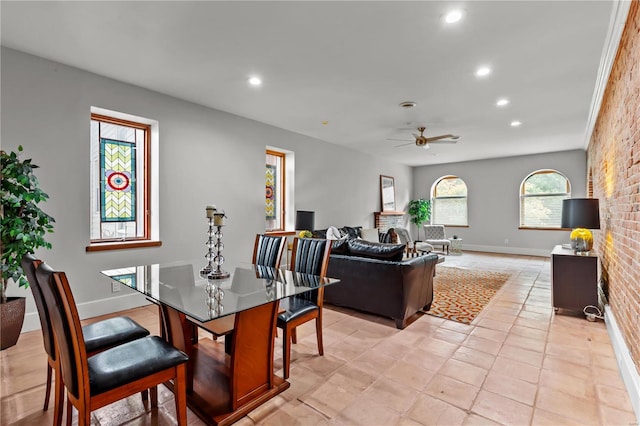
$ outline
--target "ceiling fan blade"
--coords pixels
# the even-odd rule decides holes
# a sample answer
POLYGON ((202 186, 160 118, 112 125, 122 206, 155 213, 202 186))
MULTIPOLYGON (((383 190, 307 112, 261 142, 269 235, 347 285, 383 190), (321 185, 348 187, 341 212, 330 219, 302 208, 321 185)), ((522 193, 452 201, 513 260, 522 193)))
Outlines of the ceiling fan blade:
POLYGON ((411 145, 413 145, 416 143, 414 142, 411 142, 407 143, 394 146, 397 147, 395 148, 399 147, 411 145))
POLYGON ((429 144, 453 144, 457 143, 457 140, 447 139, 440 139, 442 140, 438 140, 429 142, 429 144))
POLYGON ((446 135, 441 135, 437 136, 429 137, 426 138, 427 142, 431 142, 440 140, 441 139, 457 139, 460 137, 450 134, 444 134, 446 135))
POLYGON ((412 140, 410 139, 400 139, 392 138, 387 138, 386 140, 391 141, 395 141, 408 142, 412 140))

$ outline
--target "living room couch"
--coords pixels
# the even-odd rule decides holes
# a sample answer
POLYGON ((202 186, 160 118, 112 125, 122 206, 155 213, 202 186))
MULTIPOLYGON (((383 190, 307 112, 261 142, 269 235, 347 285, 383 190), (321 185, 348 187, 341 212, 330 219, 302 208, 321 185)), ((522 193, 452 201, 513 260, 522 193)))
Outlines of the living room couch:
POLYGON ((384 244, 355 239, 334 241, 328 268, 327 276, 341 279, 340 283, 326 287, 324 294, 324 302, 332 305, 350 308, 392 318, 399 329, 405 328, 409 319, 419 311, 429 309, 433 299, 433 281, 438 255, 428 254, 403 260, 405 244, 384 244))

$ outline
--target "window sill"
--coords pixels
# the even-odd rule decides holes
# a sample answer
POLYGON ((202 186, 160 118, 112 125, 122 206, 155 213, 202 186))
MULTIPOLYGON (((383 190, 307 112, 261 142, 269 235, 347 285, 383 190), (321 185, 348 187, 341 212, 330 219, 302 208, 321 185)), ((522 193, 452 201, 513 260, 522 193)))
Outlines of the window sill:
POLYGON ((563 228, 539 227, 529 227, 521 226, 517 229, 522 230, 536 230, 555 231, 570 231, 570 229, 563 228))
POLYGON ((162 241, 152 241, 147 240, 143 241, 116 242, 103 243, 99 243, 91 244, 86 247, 86 252, 104 251, 113 250, 121 250, 138 248, 153 247, 158 247, 162 245, 162 241))

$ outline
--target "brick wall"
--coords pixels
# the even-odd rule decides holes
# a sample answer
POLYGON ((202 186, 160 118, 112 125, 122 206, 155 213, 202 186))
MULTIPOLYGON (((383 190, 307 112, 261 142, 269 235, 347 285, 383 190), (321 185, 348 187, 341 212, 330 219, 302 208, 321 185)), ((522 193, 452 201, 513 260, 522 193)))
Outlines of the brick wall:
POLYGON ((405 217, 404 213, 392 214, 387 213, 383 214, 376 212, 374 214, 374 226, 381 232, 386 232, 390 228, 405 227, 405 217))
POLYGON ((638 371, 640 371, 640 2, 634 1, 631 6, 619 48, 604 95, 600 111, 588 149, 588 167, 594 198, 600 198, 601 229, 594 232, 597 251, 601 256, 603 275, 610 305, 617 321, 638 371))

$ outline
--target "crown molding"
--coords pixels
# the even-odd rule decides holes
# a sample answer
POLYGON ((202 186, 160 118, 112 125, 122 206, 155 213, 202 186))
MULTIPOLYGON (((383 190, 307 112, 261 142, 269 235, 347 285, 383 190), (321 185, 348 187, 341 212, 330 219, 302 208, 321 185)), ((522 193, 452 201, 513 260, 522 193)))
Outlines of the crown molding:
POLYGON ((613 3, 608 32, 603 49, 603 53, 600 61, 596 83, 591 103, 584 139, 584 149, 587 150, 598 117, 604 94, 617 53, 624 28, 632 1, 630 0, 615 0, 613 3))

